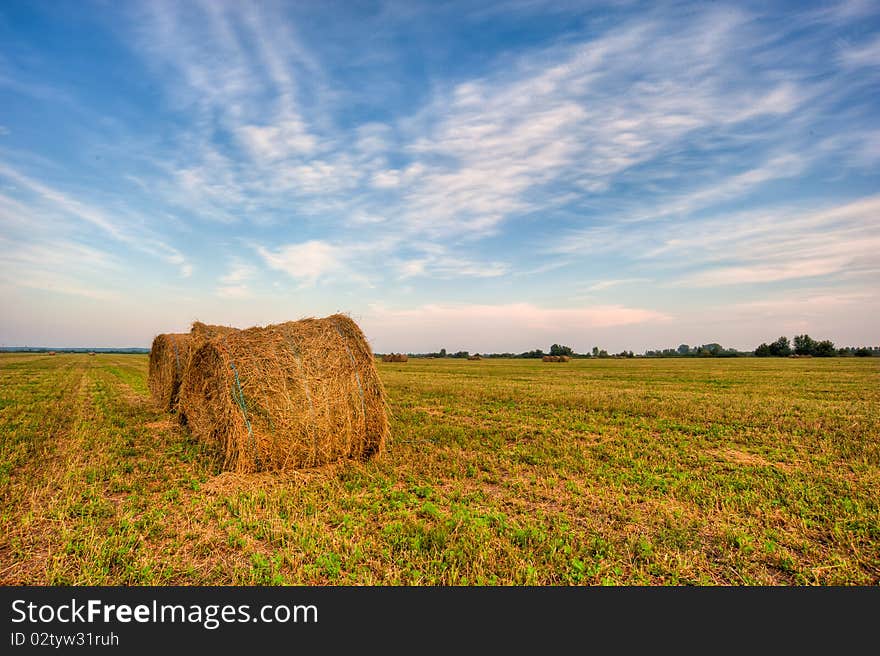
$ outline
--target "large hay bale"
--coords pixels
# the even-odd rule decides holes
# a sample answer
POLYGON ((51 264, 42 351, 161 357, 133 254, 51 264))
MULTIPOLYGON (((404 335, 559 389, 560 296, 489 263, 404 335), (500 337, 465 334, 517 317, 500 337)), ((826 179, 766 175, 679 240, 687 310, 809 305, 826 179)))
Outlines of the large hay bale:
POLYGON ((389 432, 385 392, 375 367, 372 351, 360 329, 348 316, 338 314, 321 319, 309 319, 231 332, 203 342, 193 353, 181 390, 180 406, 194 435, 219 447, 224 456, 224 469, 242 472, 289 469, 316 466, 346 458, 363 459, 381 452, 389 432))
POLYGON ((559 362, 569 362, 571 361, 571 357, 567 355, 561 355, 563 356, 559 356, 559 362))
POLYGON ((154 338, 151 348, 149 360, 148 385, 152 396, 165 411, 173 411, 177 409, 180 386, 190 358, 193 342, 191 335, 187 334, 160 334, 154 338))

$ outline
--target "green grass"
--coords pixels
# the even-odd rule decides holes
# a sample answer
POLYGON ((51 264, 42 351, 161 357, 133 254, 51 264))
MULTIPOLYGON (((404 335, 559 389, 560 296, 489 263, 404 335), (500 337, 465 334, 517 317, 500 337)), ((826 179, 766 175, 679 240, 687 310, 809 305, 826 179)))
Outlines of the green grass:
POLYGON ((378 363, 393 413, 391 445, 381 459, 286 474, 237 475, 220 473, 219 459, 152 404, 145 385, 147 358, 139 355, 0 355, 0 580, 5 584, 370 584, 383 585, 880 584, 880 367, 874 359, 762 359, 602 360, 552 364, 535 361, 410 360, 407 364, 378 363))

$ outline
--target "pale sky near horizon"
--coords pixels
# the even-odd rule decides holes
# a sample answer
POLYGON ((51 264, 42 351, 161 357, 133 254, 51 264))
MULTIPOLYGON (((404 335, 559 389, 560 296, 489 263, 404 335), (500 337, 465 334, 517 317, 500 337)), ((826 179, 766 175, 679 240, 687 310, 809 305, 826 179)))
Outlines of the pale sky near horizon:
POLYGON ((562 343, 584 352, 595 345, 613 352, 715 342, 741 349, 802 332, 843 345, 880 345, 880 2, 660 3, 513 0, 502 2, 52 2, 5 0, 0 12, 0 346, 147 346, 156 333, 186 331, 193 319, 244 327, 345 311, 359 323, 376 351, 520 352, 562 343))

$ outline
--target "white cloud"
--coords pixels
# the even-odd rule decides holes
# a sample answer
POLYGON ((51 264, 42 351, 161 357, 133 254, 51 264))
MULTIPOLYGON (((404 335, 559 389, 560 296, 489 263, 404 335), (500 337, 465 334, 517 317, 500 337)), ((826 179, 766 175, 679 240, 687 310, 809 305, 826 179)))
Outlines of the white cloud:
POLYGON ((247 125, 237 128, 237 134, 255 159, 271 162, 290 157, 308 155, 315 151, 317 144, 316 138, 307 131, 301 120, 297 119, 287 119, 276 125, 264 126, 247 125))
POLYGON ((627 278, 625 279, 616 279, 600 281, 587 287, 587 291, 600 291, 614 287, 639 283, 650 282, 650 279, 646 278, 627 278))
POLYGON ((255 275, 256 271, 254 267, 239 260, 234 260, 229 271, 220 278, 220 282, 228 284, 238 283, 250 279, 255 275))
POLYGON ((340 249, 327 242, 316 240, 312 240, 302 243, 285 245, 274 250, 270 250, 261 246, 257 247, 257 251, 269 267, 283 272, 307 286, 314 285, 319 279, 340 272, 344 267, 340 249))

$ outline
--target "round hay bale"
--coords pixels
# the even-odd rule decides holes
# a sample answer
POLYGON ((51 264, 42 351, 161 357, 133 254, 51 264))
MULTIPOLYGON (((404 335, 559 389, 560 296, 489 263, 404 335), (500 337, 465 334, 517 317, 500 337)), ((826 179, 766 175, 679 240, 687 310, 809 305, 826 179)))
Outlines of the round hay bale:
POLYGON ((571 361, 571 357, 567 355, 561 355, 563 356, 559 356, 559 362, 569 362, 571 361))
POLYGON ((409 357, 405 354, 397 353, 398 354, 391 353, 393 354, 387 354, 382 356, 382 362, 407 362, 409 357))
POLYGON ((483 359, 482 358, 479 354, 476 354, 468 356, 468 360, 474 361, 483 359))
POLYGON ((204 342, 194 350, 181 389, 180 406, 195 436, 218 447, 224 456, 224 469, 242 472, 291 469, 316 466, 346 458, 364 459, 382 452, 389 430, 385 392, 376 370, 372 351, 360 329, 348 316, 336 314, 322 319, 313 318, 232 332, 204 342))
POLYGON ((549 355, 545 355, 541 358, 543 362, 560 362, 562 356, 549 355))
POLYGON ((149 360, 148 386, 153 397, 165 411, 172 411, 177 409, 180 386, 190 359, 193 341, 190 334, 160 334, 154 338, 151 348, 149 360))

